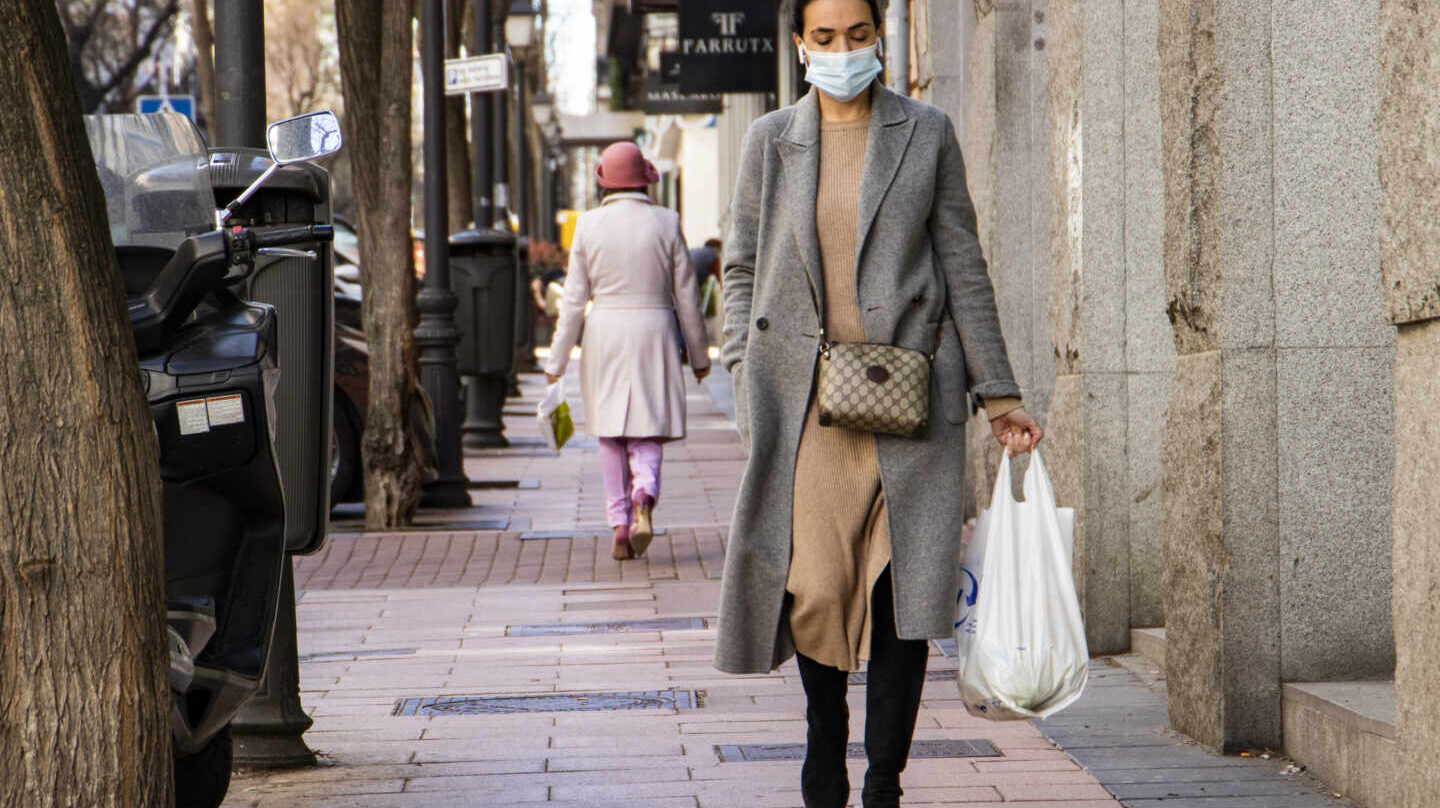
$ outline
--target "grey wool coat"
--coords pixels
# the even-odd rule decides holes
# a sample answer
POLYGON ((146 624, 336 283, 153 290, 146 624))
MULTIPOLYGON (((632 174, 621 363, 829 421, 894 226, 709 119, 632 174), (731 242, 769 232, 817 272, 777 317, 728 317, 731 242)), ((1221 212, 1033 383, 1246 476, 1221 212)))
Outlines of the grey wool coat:
MULTIPOLYGON (((875 436, 890 523, 893 587, 898 636, 909 639, 943 638, 953 632, 956 564, 963 518, 964 428, 970 395, 991 399, 1019 395, 1006 352, 954 126, 944 111, 876 86, 859 195, 856 283, 867 339, 928 352, 941 335, 934 360, 929 431, 920 438, 875 436)), ((776 668, 794 654, 785 613, 785 589, 791 557, 794 470, 799 443, 813 389, 824 288, 816 221, 821 117, 814 89, 795 105, 766 115, 751 125, 743 143, 724 264, 725 336, 722 360, 734 377, 737 425, 749 454, 732 523, 724 571, 715 668, 732 673, 762 673, 776 668)))

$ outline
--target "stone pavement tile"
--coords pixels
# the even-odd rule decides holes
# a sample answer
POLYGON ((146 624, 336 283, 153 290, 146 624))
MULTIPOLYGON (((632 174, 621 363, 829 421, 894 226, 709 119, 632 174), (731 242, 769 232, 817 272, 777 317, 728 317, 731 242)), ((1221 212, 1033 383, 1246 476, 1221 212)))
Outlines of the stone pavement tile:
POLYGON ((1225 782, 1235 783, 1273 780, 1275 771, 1265 768, 1247 768, 1218 770, 1214 767, 1189 768, 1106 769, 1095 772, 1107 783, 1118 789, 1130 784, 1171 784, 1182 785, 1195 782, 1208 783, 1219 782, 1222 777, 1225 782))
POLYGON ((549 800, 542 802, 513 802, 510 808, 697 808, 699 804, 693 796, 662 796, 656 799, 618 799, 599 802, 588 799, 582 802, 556 801, 549 800))
POLYGON ((654 796, 682 796, 692 792, 687 788, 690 783, 688 769, 682 766, 650 766, 628 767, 618 757, 616 766, 608 770, 576 772, 546 772, 543 778, 527 774, 482 775, 426 778, 409 781, 406 791, 441 791, 466 790, 478 793, 517 790, 527 783, 543 782, 547 785, 552 796, 559 798, 562 791, 570 788, 604 790, 618 790, 613 797, 650 796, 649 789, 658 786, 665 790, 653 793, 654 796))
POLYGON ((282 795, 274 797, 263 797, 254 804, 261 808, 351 808, 362 804, 367 808, 474 808, 507 806, 527 801, 534 802, 545 801, 549 795, 548 789, 542 785, 533 785, 520 788, 476 793, 460 788, 438 792, 427 791, 415 792, 409 791, 393 794, 366 795, 363 800, 355 795, 324 797, 299 801, 292 795, 282 795))
POLYGON ((1268 797, 1279 795, 1317 795, 1328 798, 1329 792, 1316 784, 1304 781, 1244 780, 1228 780, 1221 782, 1208 782, 1121 784, 1109 783, 1106 787, 1122 800, 1194 798, 1268 797))
POLYGON ((1272 796, 1217 797, 1141 799, 1126 800, 1125 804, 1130 808, 1318 808, 1322 806, 1340 806, 1349 805, 1348 801, 1337 800, 1326 795, 1276 795, 1272 796))
POLYGON ((1006 802, 1019 802, 1049 800, 1053 801, 1086 799, 1103 800, 1110 796, 1104 787, 1096 783, 1068 784, 1029 784, 1001 785, 996 787, 1006 802))
POLYGON ((1124 658, 1091 663, 1091 674, 1098 686, 1089 689, 1072 708, 1037 726, 1050 737, 1066 746, 1067 752, 1128 806, 1152 808, 1342 808, 1350 803, 1334 799, 1323 786, 1304 774, 1288 775, 1281 770, 1284 761, 1222 756, 1169 731, 1161 678, 1148 686, 1135 675, 1124 658), (1156 738, 1167 740, 1166 744, 1153 743, 1156 738))
POLYGON ((334 779, 322 782, 290 782, 274 779, 259 785, 244 787, 243 794, 248 797, 277 799, 287 797, 293 800, 301 798, 308 800, 318 798, 345 795, 353 796, 401 793, 407 781, 403 779, 366 779, 334 779))
POLYGON ((1036 772, 1060 770, 1077 770, 1081 767, 1068 757, 1063 757, 1037 760, 1006 760, 992 759, 977 760, 973 764, 980 772, 1036 772))
MULTIPOLYGON (((1005 802, 972 802, 968 803, 952 802, 933 802, 925 804, 926 808, 1018 808, 1085 808, 1116 808, 1118 804, 1111 799, 1099 800, 1028 801, 1023 803, 1005 802)), ((1252 808, 1261 808, 1259 805, 1252 808)))

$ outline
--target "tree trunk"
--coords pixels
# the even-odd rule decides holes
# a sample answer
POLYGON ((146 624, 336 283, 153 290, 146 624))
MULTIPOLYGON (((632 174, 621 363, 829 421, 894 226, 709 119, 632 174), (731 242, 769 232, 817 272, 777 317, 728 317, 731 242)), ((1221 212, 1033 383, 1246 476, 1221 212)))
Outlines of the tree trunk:
POLYGON ((153 428, 138 380, 136 352, 109 233, 103 196, 81 120, 81 109, 54 0, 8 0, 0 5, 0 26, 9 41, 0 51, 0 142, 0 288, 0 476, 0 805, 39 808, 78 806, 164 808, 172 803, 171 740, 159 466, 153 428))
POLYGON ((363 290, 363 323, 370 352, 369 398, 363 442, 367 528, 373 530, 408 525, 420 500, 422 456, 427 451, 409 414, 419 393, 418 359, 412 324, 416 287, 410 236, 412 31, 410 0, 347 0, 336 5, 342 80, 358 220, 363 290))
POLYGON ((196 66, 200 87, 200 103, 206 131, 212 131, 215 124, 215 84, 213 54, 213 37, 209 15, 209 0, 191 0, 191 17, 196 57, 196 66))
MULTIPOLYGON (((450 225, 452 232, 468 228, 475 218, 465 96, 448 96, 445 101, 445 110, 447 162, 447 193, 450 225)), ((467 3, 456 0, 446 2, 446 58, 459 58, 467 3)))

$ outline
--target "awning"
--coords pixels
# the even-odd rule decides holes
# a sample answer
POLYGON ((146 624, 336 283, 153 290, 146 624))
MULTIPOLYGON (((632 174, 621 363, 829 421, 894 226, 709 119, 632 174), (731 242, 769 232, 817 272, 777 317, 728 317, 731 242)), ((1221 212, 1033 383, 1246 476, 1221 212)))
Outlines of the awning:
POLYGON ((645 128, 645 116, 643 112, 609 112, 584 115, 559 114, 563 146, 604 146, 623 140, 634 140, 639 132, 643 132, 645 128))

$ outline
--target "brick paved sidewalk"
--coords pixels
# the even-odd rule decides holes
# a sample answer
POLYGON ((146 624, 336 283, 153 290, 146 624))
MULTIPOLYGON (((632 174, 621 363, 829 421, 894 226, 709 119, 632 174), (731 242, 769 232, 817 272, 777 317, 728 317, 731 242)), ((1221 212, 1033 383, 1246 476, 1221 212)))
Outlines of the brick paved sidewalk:
MULTIPOLYGON (((626 806, 630 808, 800 808, 799 760, 752 760, 767 751, 742 745, 801 744, 804 739, 804 697, 793 662, 770 675, 738 677, 719 674, 710 667, 724 536, 743 460, 731 426, 701 386, 691 385, 691 439, 668 447, 658 526, 665 529, 643 561, 611 561, 595 445, 580 435, 559 459, 539 446, 531 414, 541 389, 539 377, 522 377, 526 396, 506 406, 511 448, 469 454, 466 471, 476 484, 473 510, 423 515, 431 524, 415 531, 365 535, 354 521, 338 520, 325 551, 296 562, 303 703, 316 722, 306 737, 325 764, 307 771, 238 773, 225 808, 442 808, 446 806, 626 806)), ((969 750, 985 756, 913 759, 904 779, 906 805, 990 807, 1019 801, 1032 808, 1109 808, 1121 803, 1031 724, 973 720, 962 708, 948 658, 934 651, 916 736, 920 742, 979 741, 993 747, 969 750)), ((863 738, 864 687, 851 688, 852 739, 863 738)), ((854 760, 851 782, 862 782, 864 762, 854 760)))

